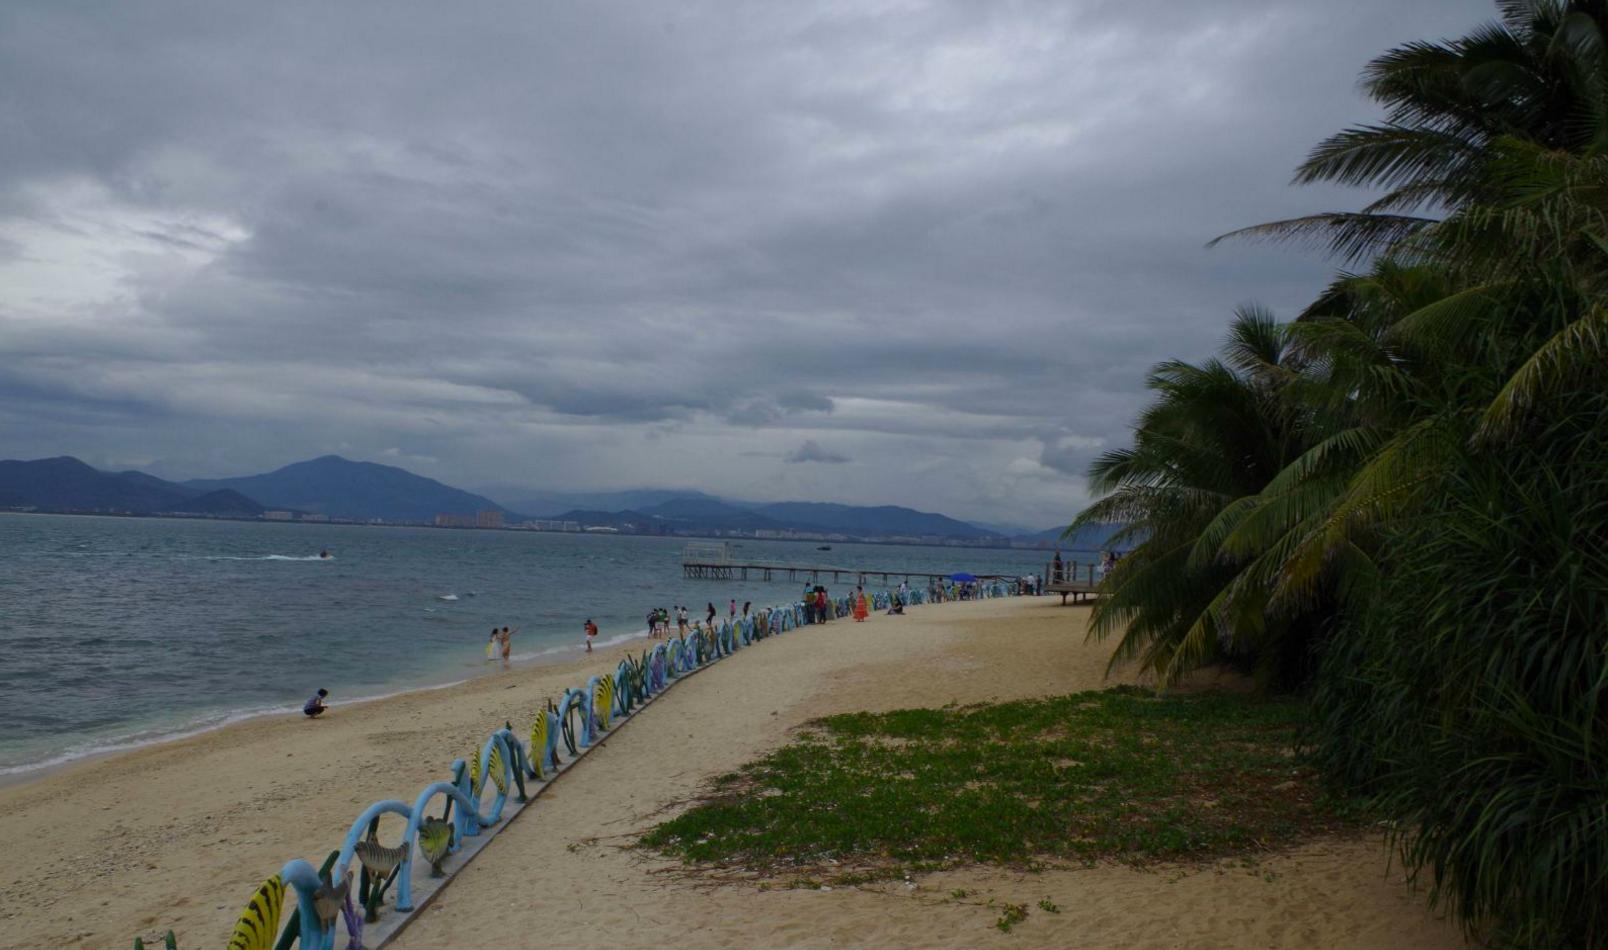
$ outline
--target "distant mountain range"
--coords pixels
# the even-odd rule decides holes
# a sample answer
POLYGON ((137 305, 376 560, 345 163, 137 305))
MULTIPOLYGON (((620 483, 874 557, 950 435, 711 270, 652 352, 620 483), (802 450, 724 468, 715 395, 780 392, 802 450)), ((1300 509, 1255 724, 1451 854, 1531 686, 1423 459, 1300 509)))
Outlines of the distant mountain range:
POLYGON ((204 490, 233 489, 272 508, 311 512, 344 519, 428 522, 439 514, 472 514, 493 509, 507 516, 521 517, 491 500, 393 466, 348 460, 337 455, 327 455, 257 475, 219 479, 197 479, 184 482, 184 486, 204 490))
POLYGON ((869 538, 919 538, 1095 548, 1116 530, 1115 525, 1083 528, 1073 540, 1061 541, 1061 527, 1033 534, 1008 534, 938 514, 897 506, 860 506, 812 502, 751 503, 721 499, 701 492, 658 489, 597 493, 567 493, 498 489, 504 504, 395 467, 331 455, 289 465, 268 473, 230 478, 169 481, 139 471, 103 472, 71 457, 0 462, 0 508, 259 518, 267 510, 350 521, 429 522, 443 514, 462 516, 496 510, 510 525, 534 517, 650 534, 803 534, 869 538))
POLYGON ((941 515, 895 506, 864 507, 835 504, 794 502, 747 505, 726 502, 705 495, 675 498, 656 505, 610 512, 594 509, 576 509, 559 514, 553 519, 626 529, 649 529, 654 533, 747 532, 759 531, 839 534, 850 537, 930 537, 968 540, 1003 539, 1002 535, 941 515))
POLYGON ((32 461, 0 461, 0 507, 32 507, 51 510, 121 511, 144 513, 201 514, 250 517, 262 514, 264 506, 232 489, 192 488, 138 472, 103 473, 75 458, 66 456, 32 461))
POLYGON ((504 485, 481 486, 478 491, 511 510, 522 512, 536 518, 546 518, 578 510, 611 512, 627 510, 641 510, 681 499, 721 500, 694 490, 646 489, 603 492, 568 492, 536 490, 504 485))

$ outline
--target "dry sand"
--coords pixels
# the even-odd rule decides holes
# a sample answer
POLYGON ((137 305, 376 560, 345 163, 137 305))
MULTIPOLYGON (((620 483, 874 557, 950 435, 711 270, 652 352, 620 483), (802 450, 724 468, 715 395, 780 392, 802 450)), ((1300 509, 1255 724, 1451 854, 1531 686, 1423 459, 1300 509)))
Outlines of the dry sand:
MULTIPOLYGON (((568 773, 500 835, 400 937, 400 948, 565 945, 585 947, 640 940, 692 947, 967 946, 998 941, 1004 946, 1161 947, 1462 948, 1456 927, 1435 918, 1389 868, 1377 840, 1319 841, 1244 866, 1232 861, 1204 868, 1139 871, 1120 866, 1029 874, 985 868, 951 871, 902 884, 831 890, 760 890, 752 883, 715 884, 627 846, 639 832, 694 797, 709 779, 784 743, 799 723, 830 712, 1040 696, 1103 686, 1106 647, 1084 643, 1085 610, 1042 597, 915 608, 909 616, 807 628, 759 644, 678 686, 568 773), (996 931, 990 901, 1028 904, 1031 916, 1008 935, 996 931), (1061 907, 1056 915, 1035 908, 1045 897, 1061 907)), ((582 664, 516 670, 445 690, 421 692, 345 709, 318 723, 275 717, 77 767, 0 792, 0 839, 8 843, 0 876, 0 947, 127 947, 134 936, 175 928, 187 949, 223 945, 236 914, 256 884, 292 856, 320 861, 366 804, 381 797, 408 798, 507 718, 523 733, 541 700, 612 665, 619 654, 600 652, 582 664)))

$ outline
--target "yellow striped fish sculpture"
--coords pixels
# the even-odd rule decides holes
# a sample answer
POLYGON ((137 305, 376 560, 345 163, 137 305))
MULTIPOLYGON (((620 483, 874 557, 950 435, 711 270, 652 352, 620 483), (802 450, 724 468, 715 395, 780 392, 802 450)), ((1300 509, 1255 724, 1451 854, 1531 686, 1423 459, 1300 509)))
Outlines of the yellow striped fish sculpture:
POLYGON ((235 927, 227 950, 272 950, 277 938, 286 887, 279 875, 275 874, 262 884, 245 907, 235 927))
POLYGON ((406 847, 385 847, 378 842, 377 830, 371 830, 367 838, 357 843, 353 851, 362 864, 371 874, 383 880, 406 858, 406 847))
POLYGON ((471 792, 472 797, 478 797, 480 789, 480 751, 478 747, 472 750, 470 757, 466 757, 466 766, 470 780, 471 792))
POLYGON ((612 679, 606 676, 599 679, 594 701, 594 714, 601 729, 606 730, 610 728, 615 690, 612 679))
POLYGON ((530 763, 537 779, 545 781, 547 777, 544 768, 549 729, 548 715, 544 712, 539 712, 532 726, 530 734, 530 763))
POLYGON ((491 780, 496 786, 501 794, 506 795, 508 791, 501 743, 493 743, 487 762, 487 767, 491 780))
POLYGON ((426 817, 421 823, 418 830, 418 842, 421 853, 431 866, 431 877, 444 877, 441 863, 449 852, 453 839, 453 826, 449 821, 434 817, 426 817))

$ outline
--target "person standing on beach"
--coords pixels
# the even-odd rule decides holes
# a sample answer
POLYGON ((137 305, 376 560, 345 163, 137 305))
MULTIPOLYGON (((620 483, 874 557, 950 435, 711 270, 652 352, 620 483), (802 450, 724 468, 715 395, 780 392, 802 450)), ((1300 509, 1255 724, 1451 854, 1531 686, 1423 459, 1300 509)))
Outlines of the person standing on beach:
POLYGON ((502 659, 505 665, 510 662, 511 652, 511 639, 514 631, 511 631, 509 627, 504 626, 501 631, 498 637, 502 659))
POLYGON ((590 653, 593 649, 593 640, 596 636, 598 632, 598 628, 591 618, 588 618, 583 626, 586 648, 586 652, 590 653))
POLYGON ((304 715, 309 718, 316 718, 325 712, 328 708, 325 701, 328 695, 328 690, 320 687, 315 694, 306 701, 303 708, 304 715))
POLYGON ((863 591, 863 588, 857 587, 855 595, 853 599, 853 615, 856 622, 862 622, 868 617, 868 607, 866 597, 863 591))
POLYGON ((1052 563, 1052 580, 1057 583, 1062 581, 1063 577, 1063 563, 1060 551, 1056 549, 1052 563))
POLYGON ((678 632, 680 636, 685 637, 689 629, 688 618, 688 609, 684 606, 678 606, 677 611, 678 632))
POLYGON ((746 601, 742 608, 742 618, 747 619, 749 615, 752 601, 746 601))
POLYGON ((707 608, 706 626, 713 627, 713 621, 717 615, 717 610, 713 603, 709 601, 707 608))
POLYGON ((737 606, 734 598, 730 600, 729 615, 729 619, 735 620, 737 606))

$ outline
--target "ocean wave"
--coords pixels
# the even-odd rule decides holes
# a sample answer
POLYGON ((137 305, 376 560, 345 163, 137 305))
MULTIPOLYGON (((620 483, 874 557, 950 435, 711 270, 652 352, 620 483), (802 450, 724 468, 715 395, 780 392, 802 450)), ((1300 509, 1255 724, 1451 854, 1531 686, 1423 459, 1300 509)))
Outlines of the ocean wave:
POLYGON ((320 555, 298 556, 275 554, 246 556, 242 555, 172 555, 172 559, 181 560, 227 561, 272 561, 305 562, 332 561, 336 558, 332 555, 327 557, 320 555))
POLYGON ((458 601, 459 597, 455 594, 451 593, 436 595, 436 599, 445 602, 451 602, 458 601))
MULTIPOLYGON (((581 642, 553 646, 530 652, 513 654, 509 659, 513 662, 531 661, 545 657, 563 654, 585 652, 584 637, 581 642)), ((594 648, 614 646, 648 639, 648 632, 645 628, 634 633, 621 634, 605 639, 600 639, 594 642, 594 648)))

